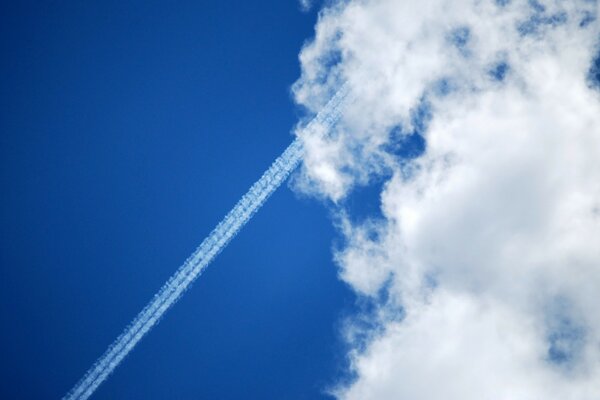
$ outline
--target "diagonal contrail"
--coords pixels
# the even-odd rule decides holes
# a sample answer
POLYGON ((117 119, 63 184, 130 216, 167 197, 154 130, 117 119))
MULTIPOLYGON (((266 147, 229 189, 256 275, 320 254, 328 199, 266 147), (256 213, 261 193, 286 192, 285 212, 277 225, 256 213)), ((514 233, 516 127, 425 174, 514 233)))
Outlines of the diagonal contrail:
MULTIPOLYGON (((278 157, 257 182, 253 184, 249 190, 177 271, 169 279, 152 299, 86 373, 80 381, 65 395, 64 400, 85 399, 89 398, 99 386, 113 371, 142 338, 159 320, 169 308, 173 305, 210 263, 227 245, 258 210, 274 191, 281 185, 300 162, 303 152, 302 145, 299 139, 295 139, 282 154, 278 157)), ((321 129, 328 130, 338 121, 341 115, 341 108, 348 91, 345 84, 306 127, 307 130, 321 129)))

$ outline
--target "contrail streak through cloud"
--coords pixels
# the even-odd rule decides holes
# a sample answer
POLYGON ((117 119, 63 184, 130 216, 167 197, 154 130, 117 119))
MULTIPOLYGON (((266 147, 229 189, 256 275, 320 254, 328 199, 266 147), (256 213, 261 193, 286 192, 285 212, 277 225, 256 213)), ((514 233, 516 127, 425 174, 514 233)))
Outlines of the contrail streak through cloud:
MULTIPOLYGON (((146 306, 134 319, 109 347, 106 351, 92 366, 78 383, 65 395, 64 400, 85 399, 89 398, 99 386, 113 371, 142 338, 159 320, 169 308, 173 305, 210 263, 227 245, 258 210, 269 197, 287 178, 300 162, 303 152, 302 145, 299 139, 295 139, 239 201, 185 262, 170 278, 146 306)), ((304 128, 309 130, 322 126, 326 131, 338 121, 341 115, 341 107, 347 94, 347 85, 344 85, 308 125, 304 128)))

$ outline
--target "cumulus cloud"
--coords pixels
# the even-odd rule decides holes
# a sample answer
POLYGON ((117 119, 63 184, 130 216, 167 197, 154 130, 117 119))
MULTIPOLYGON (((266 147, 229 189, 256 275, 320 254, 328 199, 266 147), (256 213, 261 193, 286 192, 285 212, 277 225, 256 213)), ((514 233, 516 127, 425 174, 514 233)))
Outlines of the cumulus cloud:
POLYGON ((355 379, 335 386, 332 392, 341 399, 600 399, 600 269, 600 96, 598 76, 600 31, 597 1, 424 0, 419 2, 392 0, 350 0, 336 3, 321 11, 314 38, 301 52, 302 75, 293 88, 297 102, 313 112, 319 109, 343 82, 350 87, 353 98, 337 131, 326 137, 299 132, 308 149, 304 164, 294 183, 297 189, 332 200, 339 210, 338 223, 346 244, 334 253, 340 277, 360 295, 378 304, 368 329, 348 320, 349 368, 355 379), (381 215, 358 223, 344 208, 344 201, 357 187, 383 181, 380 197, 381 215), (416 137, 424 139, 424 149, 408 157, 407 144, 416 137))

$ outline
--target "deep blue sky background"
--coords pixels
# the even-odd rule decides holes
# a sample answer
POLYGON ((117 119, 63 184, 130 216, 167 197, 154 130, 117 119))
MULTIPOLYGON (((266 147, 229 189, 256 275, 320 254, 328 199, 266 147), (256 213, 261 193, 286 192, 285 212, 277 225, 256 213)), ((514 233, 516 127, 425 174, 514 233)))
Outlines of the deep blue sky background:
MULTIPOLYGON (((290 99, 289 87, 299 76, 297 56, 303 42, 312 36, 316 14, 300 12, 296 0, 247 1, 201 1, 161 2, 81 1, 4 2, 0 9, 1 70, 0 145, 0 236, 0 398, 59 398, 68 391, 252 183, 291 140, 290 131, 299 113, 290 99)), ((322 391, 342 374, 344 352, 337 328, 342 316, 353 307, 354 298, 338 279, 331 258, 331 244, 335 237, 325 206, 315 201, 299 198, 287 188, 281 188, 192 288, 98 390, 97 399, 229 399, 252 398, 309 399, 324 397, 322 391)))

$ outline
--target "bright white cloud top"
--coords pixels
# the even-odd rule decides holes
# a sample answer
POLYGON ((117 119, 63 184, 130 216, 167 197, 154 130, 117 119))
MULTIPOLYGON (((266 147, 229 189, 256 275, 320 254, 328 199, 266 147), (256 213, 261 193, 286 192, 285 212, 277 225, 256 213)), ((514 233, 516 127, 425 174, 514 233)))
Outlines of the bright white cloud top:
MULTIPOLYGON (((273 163, 260 179, 253 184, 249 190, 200 245, 196 250, 164 285, 154 297, 87 372, 84 376, 65 396, 66 400, 82 400, 90 397, 145 335, 158 323, 160 319, 177 301, 213 260, 227 245, 260 208, 270 196, 287 178, 300 162, 303 152, 302 142, 296 139, 288 147, 273 163)), ((347 87, 343 85, 323 108, 303 129, 317 135, 326 134, 339 119, 348 94, 347 87)))
POLYGON ((314 40, 301 51, 302 76, 294 88, 297 102, 312 110, 319 110, 340 82, 347 82, 355 99, 333 135, 325 136, 299 131, 307 152, 296 187, 340 203, 339 224, 347 243, 335 252, 341 278, 363 297, 370 298, 376 306, 367 329, 363 320, 349 319, 346 330, 351 349, 348 360, 354 379, 331 390, 340 399, 557 399, 590 400, 600 398, 600 130, 600 94, 589 77, 593 58, 599 53, 600 37, 597 1, 423 0, 418 2, 395 0, 351 0, 336 3, 321 11, 314 40), (343 201, 355 187, 383 180, 380 197, 381 215, 359 223, 343 210, 343 201), (403 158, 401 144, 420 134, 426 141, 425 151, 416 158, 403 158))

